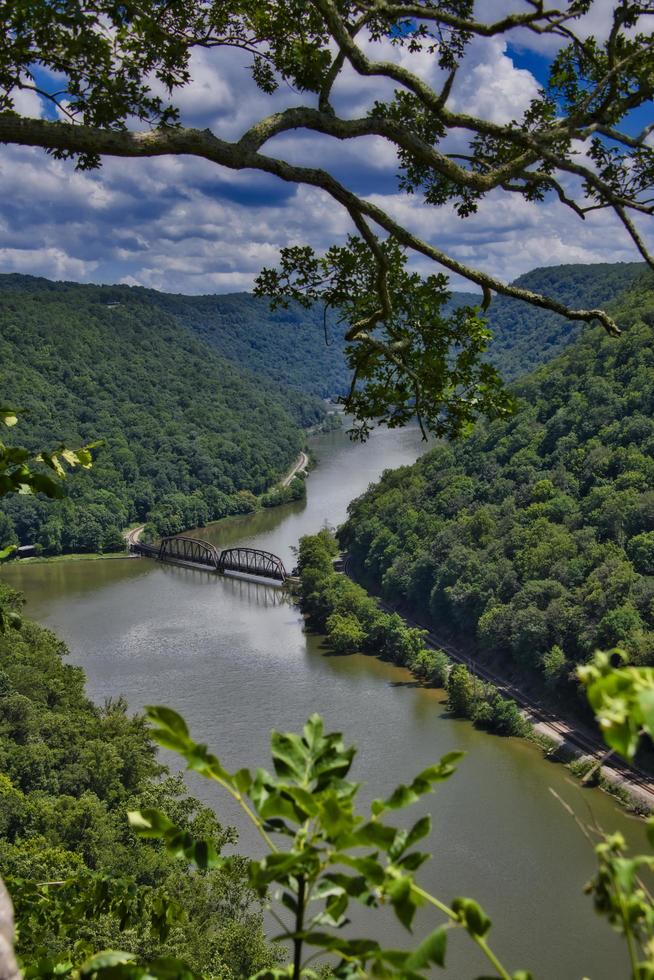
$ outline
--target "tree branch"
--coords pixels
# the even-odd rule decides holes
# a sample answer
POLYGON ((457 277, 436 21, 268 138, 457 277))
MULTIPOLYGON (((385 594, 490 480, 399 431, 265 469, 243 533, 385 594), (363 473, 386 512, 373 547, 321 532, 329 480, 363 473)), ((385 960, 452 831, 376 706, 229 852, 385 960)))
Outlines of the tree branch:
POLYGON ((287 182, 311 186, 322 189, 349 211, 369 218, 390 234, 401 244, 422 254, 486 290, 523 300, 531 305, 558 313, 569 319, 591 322, 597 319, 612 336, 621 334, 617 324, 602 310, 574 310, 555 300, 517 286, 509 285, 482 271, 469 267, 424 241, 396 221, 382 209, 350 191, 325 170, 298 166, 251 150, 241 142, 231 143, 220 139, 207 130, 171 127, 142 132, 114 131, 60 122, 23 118, 11 113, 0 114, 0 142, 72 152, 122 157, 142 158, 172 154, 197 156, 234 170, 255 169, 274 175, 287 182))

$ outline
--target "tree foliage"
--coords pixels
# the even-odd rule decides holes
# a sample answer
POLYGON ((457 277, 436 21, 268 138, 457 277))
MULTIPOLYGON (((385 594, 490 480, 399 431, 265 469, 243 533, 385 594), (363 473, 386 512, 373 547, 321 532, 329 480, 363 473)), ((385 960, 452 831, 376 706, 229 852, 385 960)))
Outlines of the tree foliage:
MULTIPOLYGON (((140 843, 128 826, 127 811, 139 807, 164 807, 185 834, 206 837, 217 852, 237 839, 233 829, 221 826, 210 809, 188 795, 181 777, 172 775, 159 761, 142 717, 130 717, 122 699, 98 708, 85 697, 83 670, 64 663, 65 647, 52 633, 24 619, 20 632, 0 634, 0 868, 14 900, 19 928, 17 950, 23 969, 34 977, 67 976, 99 950, 119 947, 134 966, 155 959, 169 962, 169 976, 183 974, 176 962, 183 958, 187 972, 228 980, 239 978, 275 961, 263 938, 260 906, 244 877, 245 863, 235 857, 229 869, 199 872, 171 858, 162 848, 140 843)), ((0 585, 0 600, 5 607, 17 606, 18 596, 0 585)))
MULTIPOLYGON (((52 503, 39 496, 6 498, 2 506, 8 539, 41 546, 45 552, 120 550, 123 546, 120 531, 131 523, 151 521, 157 534, 172 534, 252 507, 252 494, 263 494, 295 460, 304 440, 299 427, 320 420, 324 410, 315 397, 284 388, 218 356, 141 290, 52 283, 23 277, 5 277, 0 316, 0 382, 6 398, 22 408, 20 434, 31 452, 59 440, 73 447, 102 438, 93 470, 70 477, 66 499, 52 503)), ((47 467, 41 467, 39 489, 47 489, 47 467)), ((43 458, 57 466, 57 453, 43 458)))
POLYGON ((621 645, 636 664, 651 665, 654 658, 654 582, 650 567, 654 492, 651 353, 654 322, 654 295, 649 278, 625 293, 612 307, 626 328, 618 346, 597 331, 576 342, 568 352, 512 387, 520 407, 513 419, 480 426, 465 444, 438 446, 411 467, 385 474, 379 483, 351 505, 350 517, 340 536, 358 573, 378 584, 384 596, 409 603, 443 629, 468 639, 474 630, 480 654, 510 660, 510 670, 543 671, 549 684, 574 696, 573 666, 586 661, 595 649, 621 645))
POLYGON ((401 422, 412 408, 426 427, 457 434, 478 414, 506 412, 507 400, 492 369, 480 362, 488 338, 475 312, 442 315, 445 284, 438 274, 421 278, 405 270, 406 256, 428 259, 482 287, 486 309, 494 291, 583 322, 599 321, 610 334, 620 332, 615 320, 598 308, 579 309, 471 268, 422 238, 371 199, 357 194, 326 170, 272 155, 267 144, 282 133, 301 131, 341 140, 385 139, 398 157, 397 189, 418 196, 426 207, 449 207, 465 219, 491 194, 516 195, 571 210, 581 219, 595 210, 610 210, 647 263, 654 264, 635 220, 653 214, 654 154, 649 141, 651 125, 634 134, 633 112, 649 102, 654 90, 654 44, 645 19, 653 12, 651 2, 616 0, 600 9, 598 0, 578 0, 551 7, 537 0, 495 20, 478 19, 471 0, 440 2, 316 0, 298 6, 296 0, 183 3, 116 3, 104 0, 61 6, 40 0, 31 3, 0 3, 5 40, 0 52, 0 138, 2 142, 42 147, 60 157, 74 157, 79 167, 96 167, 104 155, 135 157, 187 153, 234 170, 251 169, 324 191, 350 218, 355 236, 318 257, 306 246, 284 250, 280 269, 263 272, 258 287, 281 304, 293 297, 319 297, 346 319, 353 383, 347 400, 364 434, 372 416, 401 422), (194 50, 236 47, 248 56, 253 85, 266 95, 289 88, 304 98, 255 122, 235 140, 183 126, 174 93, 192 80, 194 50), (544 38, 555 52, 543 87, 518 117, 508 122, 460 112, 455 98, 470 44, 519 39, 521 32, 544 38), (357 117, 339 115, 339 84, 348 72, 378 81, 378 98, 357 117), (24 118, 16 112, 16 95, 25 90, 35 91, 58 120, 24 118), (601 17, 599 36, 588 35, 588 14, 601 17), (437 79, 430 84, 420 69, 425 60, 432 64, 437 79), (355 289, 343 289, 351 274, 355 289))
POLYGON ((360 585, 334 570, 335 540, 327 530, 301 539, 299 549, 300 588, 303 608, 308 614, 311 627, 325 632, 328 645, 337 654, 367 653, 406 668, 425 686, 446 687, 450 709, 455 715, 471 719, 475 725, 501 735, 526 735, 531 727, 513 701, 505 700, 493 685, 471 677, 466 667, 460 664, 452 665, 449 657, 442 651, 426 646, 427 631, 408 626, 399 614, 386 612, 360 585))

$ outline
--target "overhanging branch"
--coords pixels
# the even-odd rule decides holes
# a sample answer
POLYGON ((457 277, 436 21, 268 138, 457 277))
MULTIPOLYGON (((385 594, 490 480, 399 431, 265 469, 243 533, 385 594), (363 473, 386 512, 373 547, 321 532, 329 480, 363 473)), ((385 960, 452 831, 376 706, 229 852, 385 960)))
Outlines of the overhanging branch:
POLYGON ((616 323, 602 310, 576 310, 548 297, 504 282, 486 273, 468 266, 421 239, 376 205, 356 195, 324 170, 298 166, 257 152, 241 142, 231 143, 220 139, 207 130, 172 127, 143 132, 113 131, 66 123, 24 118, 11 114, 0 114, 0 142, 78 153, 88 153, 103 156, 140 158, 168 155, 193 155, 234 170, 253 169, 274 175, 285 181, 319 188, 327 193, 351 214, 356 213, 373 221, 396 239, 400 243, 478 285, 486 294, 491 291, 525 301, 531 305, 558 313, 567 318, 586 322, 599 321, 610 335, 617 336, 620 332, 616 323))

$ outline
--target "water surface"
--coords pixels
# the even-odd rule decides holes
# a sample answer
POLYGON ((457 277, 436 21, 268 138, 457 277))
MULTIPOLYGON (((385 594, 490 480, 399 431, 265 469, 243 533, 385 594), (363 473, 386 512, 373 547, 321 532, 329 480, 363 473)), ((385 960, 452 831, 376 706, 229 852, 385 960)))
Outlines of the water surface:
MULTIPOLYGON (((427 846, 435 858, 421 873, 421 882, 446 902, 459 894, 476 897, 495 921, 491 941, 511 970, 523 967, 548 980, 618 980, 629 975, 623 943, 594 914, 581 889, 595 867, 591 851, 576 825, 550 791, 550 787, 572 804, 585 820, 594 819, 607 829, 620 829, 639 846, 645 846, 642 826, 618 809, 607 795, 572 784, 564 768, 544 760, 536 749, 523 741, 491 737, 447 716, 440 692, 419 689, 406 671, 362 656, 335 657, 325 650, 319 637, 305 634, 301 614, 278 589, 139 559, 12 566, 3 576, 27 594, 27 614, 55 629, 69 644, 72 660, 87 670, 89 694, 97 700, 124 694, 135 710, 148 703, 171 705, 185 716, 195 736, 213 746, 228 767, 267 764, 270 728, 298 729, 313 711, 322 712, 330 729, 339 729, 360 748, 354 768, 365 800, 385 793, 454 747, 468 752, 457 774, 414 812, 432 811, 434 830, 427 846)), ((320 462, 308 481, 308 501, 221 523, 198 533, 218 544, 252 543, 278 554, 292 567, 292 548, 300 535, 344 520, 347 504, 386 468, 411 463, 424 448, 416 431, 377 431, 365 446, 351 445, 342 431, 317 437, 313 446, 320 462)), ((465 936, 452 936, 447 969, 437 973, 452 980, 463 980, 489 972, 465 936)), ((259 849, 259 841, 242 822, 238 811, 193 775, 189 778, 191 789, 215 805, 222 818, 240 827, 242 849, 259 849)), ((378 915, 368 923, 357 918, 357 928, 373 930, 390 945, 412 942, 389 915, 381 927, 378 915)), ((422 912, 416 931, 430 927, 432 916, 422 912)))

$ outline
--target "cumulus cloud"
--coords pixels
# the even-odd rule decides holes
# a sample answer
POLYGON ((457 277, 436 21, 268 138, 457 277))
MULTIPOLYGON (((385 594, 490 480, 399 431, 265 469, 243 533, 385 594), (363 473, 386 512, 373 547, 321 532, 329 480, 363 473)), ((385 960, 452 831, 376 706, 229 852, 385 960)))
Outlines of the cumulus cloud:
MULTIPOLYGON (((83 281, 122 282, 190 293, 249 289, 260 267, 275 263, 281 246, 306 242, 321 250, 343 239, 352 228, 349 217, 324 192, 292 185, 259 173, 229 171, 199 159, 175 157, 128 161, 107 159, 99 172, 77 173, 70 162, 55 161, 38 149, 0 148, 0 271, 18 271, 83 281)), ((395 151, 383 139, 343 142, 295 131, 272 140, 267 151, 300 164, 326 167, 353 190, 392 212, 424 238, 463 261, 508 280, 540 264, 627 260, 635 257, 623 230, 607 214, 592 215, 584 224, 554 200, 532 205, 513 195, 494 194, 482 203, 478 215, 463 223, 449 208, 434 209, 397 192, 395 151)), ((304 100, 285 85, 270 98, 257 90, 250 79, 246 55, 239 51, 196 51, 192 62, 193 84, 176 96, 184 124, 210 128, 224 138, 235 139, 263 115, 304 100)), ((485 115, 499 122, 518 117, 538 90, 536 80, 527 68, 517 68, 503 38, 472 42, 452 96, 457 110, 485 115)), ((346 71, 334 94, 338 111, 351 117, 366 111, 375 99, 389 97, 391 90, 376 78, 364 79, 346 71)), ((367 46, 372 57, 398 59, 436 85, 441 75, 434 57, 423 53, 417 59, 387 42, 367 46)), ((524 7, 522 0, 479 0, 486 18, 524 7)), ((45 111, 36 94, 24 92, 18 111, 37 116, 45 111)), ((434 269, 426 261, 417 263, 426 271, 434 269)))

